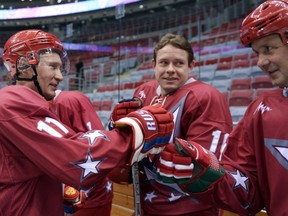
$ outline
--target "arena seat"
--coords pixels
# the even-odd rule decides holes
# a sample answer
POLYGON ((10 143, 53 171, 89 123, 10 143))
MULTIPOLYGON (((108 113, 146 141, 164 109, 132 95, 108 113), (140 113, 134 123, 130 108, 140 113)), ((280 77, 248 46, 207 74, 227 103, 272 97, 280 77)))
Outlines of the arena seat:
POLYGON ((258 76, 263 76, 266 74, 256 65, 252 66, 251 67, 251 76, 255 77, 258 76))
POLYGON ((202 73, 201 71, 198 77, 198 80, 205 82, 210 81, 212 81, 214 77, 214 71, 203 71, 202 73))
POLYGON ((94 108, 96 111, 100 111, 101 109, 101 107, 102 101, 93 101, 92 103, 94 108))
POLYGON ((106 101, 102 101, 101 105, 100 110, 108 110, 106 111, 112 110, 113 100, 104 100, 106 101))
POLYGON ((231 84, 231 79, 222 79, 218 80, 214 79, 213 81, 212 79, 211 85, 212 85, 216 88, 221 92, 226 92, 230 90, 231 84))
POLYGON ((231 86, 231 90, 247 89, 250 89, 251 87, 251 79, 252 81, 251 77, 247 77, 245 78, 238 78, 232 79, 231 86))
POLYGON ((247 106, 251 103, 254 98, 254 90, 252 89, 247 89, 245 90, 231 90, 229 100, 229 106, 247 106))
POLYGON ((241 120, 244 115, 245 111, 247 110, 247 106, 231 106, 229 107, 232 118, 233 124, 234 126, 241 120))
POLYGON ((269 77, 265 75, 263 76, 255 76, 254 79, 253 79, 251 84, 252 88, 256 89, 261 88, 273 88, 273 85, 269 77))

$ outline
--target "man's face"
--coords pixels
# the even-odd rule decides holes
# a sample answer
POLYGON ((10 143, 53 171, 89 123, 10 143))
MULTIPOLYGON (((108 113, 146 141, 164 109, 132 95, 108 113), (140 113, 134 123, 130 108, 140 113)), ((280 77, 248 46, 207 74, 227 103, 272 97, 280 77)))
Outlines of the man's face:
MULTIPOLYGON (((38 81, 43 94, 46 99, 48 100, 52 99, 55 95, 55 91, 57 90, 59 83, 63 80, 63 76, 61 71, 62 67, 62 62, 60 56, 56 53, 51 53, 47 54, 43 54, 40 56, 40 60, 36 68, 38 75, 38 81)), ((38 89, 34 86, 35 90, 37 90, 38 89)))
POLYGON ((258 60, 257 65, 268 75, 271 80, 273 85, 278 86, 282 88, 284 87, 288 87, 288 65, 287 61, 288 51, 287 44, 283 44, 279 35, 273 34, 259 39, 254 41, 251 46, 254 51, 258 56, 258 60))
POLYGON ((192 70, 194 62, 192 62, 189 66, 188 61, 188 54, 185 50, 177 48, 173 46, 168 44, 157 52, 157 59, 153 61, 153 68, 154 66, 156 80, 158 81, 161 88, 161 95, 166 95, 176 90, 182 86, 188 80, 189 74, 192 70))

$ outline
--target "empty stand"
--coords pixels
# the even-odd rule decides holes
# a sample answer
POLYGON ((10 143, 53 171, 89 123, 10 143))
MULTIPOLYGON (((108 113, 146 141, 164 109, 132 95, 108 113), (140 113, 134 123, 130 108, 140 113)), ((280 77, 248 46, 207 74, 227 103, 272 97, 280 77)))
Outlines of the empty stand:
MULTIPOLYGON (((210 71, 214 72, 216 70, 217 66, 217 64, 207 64, 209 65, 205 64, 207 65, 200 66, 197 68, 201 74, 201 72, 209 71, 212 72, 210 71)), ((195 67, 194 71, 196 69, 195 67)))
POLYGON ((105 90, 107 91, 102 92, 103 98, 103 100, 112 100, 113 98, 114 91, 110 90, 105 90))
POLYGON ((122 97, 125 99, 127 99, 132 98, 134 93, 134 89, 125 89, 122 93, 122 97))
POLYGON ((232 77, 233 71, 230 67, 230 69, 221 70, 217 70, 215 71, 213 79, 216 80, 231 79, 232 77))
POLYGON ((234 68, 232 72, 232 76, 233 80, 235 78, 243 78, 250 77, 251 75, 251 68, 249 67, 247 68, 234 68))
POLYGON ((251 88, 251 77, 246 77, 248 78, 236 78, 232 80, 231 85, 231 90, 249 89, 251 88))
POLYGON ((233 56, 229 56, 225 57, 221 57, 219 60, 219 63, 227 63, 232 62, 233 58, 233 56))
POLYGON ((240 61, 244 61, 249 62, 249 56, 251 56, 247 53, 242 53, 244 54, 238 54, 234 55, 233 60, 235 62, 240 61))
POLYGON ((252 66, 251 67, 251 76, 262 76, 266 74, 256 65, 252 66))
POLYGON ((100 111, 101 109, 102 101, 93 101, 92 103, 94 108, 96 111, 100 111))
POLYGON ((107 90, 106 86, 100 86, 97 88, 97 92, 103 92, 107 90))
POLYGON ((251 84, 252 88, 256 89, 261 88, 273 88, 273 85, 269 77, 265 75, 263 76, 255 76, 254 79, 253 79, 251 84))
POLYGON ((93 93, 93 100, 91 100, 92 102, 95 101, 101 101, 103 98, 103 93, 101 92, 97 92, 93 93))
POLYGON ((111 112, 110 110, 98 110, 100 111, 96 111, 102 123, 104 128, 106 127, 109 121, 110 116, 111 112))
POLYGON ((250 61, 248 60, 236 60, 238 61, 235 60, 233 64, 233 68, 235 69, 236 68, 250 68, 250 61))
POLYGON ((246 90, 231 90, 229 100, 229 106, 247 106, 251 103, 254 98, 254 90, 252 89, 248 89, 246 90))
POLYGON ((113 100, 105 100, 103 101, 94 101, 92 102, 93 106, 96 111, 100 111, 104 110, 108 111, 112 110, 113 104, 113 100))
POLYGON ((108 111, 112 110, 113 100, 104 100, 106 101, 102 101, 101 106, 101 111, 104 110, 108 111))
POLYGON ((213 80, 214 76, 214 71, 202 71, 204 72, 200 72, 198 79, 199 80, 204 82, 208 82, 213 80))
POLYGON ((229 107, 232 118, 233 124, 234 126, 241 120, 244 115, 246 110, 247 110, 247 106, 231 106, 229 107))
POLYGON ((155 78, 155 75, 153 74, 145 74, 143 75, 142 76, 142 81, 147 82, 145 81, 149 81, 155 78))
POLYGON ((221 92, 226 92, 230 90, 231 83, 231 79, 222 79, 220 80, 214 80, 211 82, 211 86, 212 85, 216 88, 221 92))
MULTIPOLYGON (((205 63, 205 65, 213 65, 218 63, 219 59, 217 58, 213 58, 215 59, 207 59, 205 63)), ((218 55, 217 54, 217 56, 218 56, 218 55)))
POLYGON ((123 85, 123 89, 133 89, 134 87, 134 83, 132 82, 128 82, 130 83, 126 83, 123 85))

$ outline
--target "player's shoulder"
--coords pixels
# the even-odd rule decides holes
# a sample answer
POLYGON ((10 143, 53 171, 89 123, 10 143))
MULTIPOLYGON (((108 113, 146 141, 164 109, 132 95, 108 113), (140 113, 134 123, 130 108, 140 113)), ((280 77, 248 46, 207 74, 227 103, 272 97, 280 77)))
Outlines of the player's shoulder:
POLYGON ((159 85, 158 81, 156 80, 151 80, 142 84, 136 88, 135 89, 134 94, 139 94, 141 92, 145 92, 145 94, 148 94, 152 92, 155 92, 159 85))
POLYGON ((266 88, 264 89, 257 89, 255 90, 256 98, 258 98, 262 100, 263 98, 272 97, 284 97, 286 95, 287 98, 288 94, 288 89, 287 92, 285 90, 278 88, 266 89, 266 88))
POLYGON ((18 104, 22 102, 29 103, 37 103, 39 104, 46 103, 46 101, 40 94, 29 88, 25 86, 19 85, 10 85, 12 86, 7 86, 1 89, 1 102, 5 102, 5 103, 9 101, 14 102, 18 102, 18 104))
POLYGON ((150 87, 155 88, 156 88, 160 85, 159 84, 157 80, 151 80, 146 82, 145 82, 138 87, 138 88, 142 89, 140 88, 152 88, 150 87))
POLYGON ((221 94, 221 92, 213 86, 205 83, 201 81, 195 80, 188 80, 184 86, 183 85, 182 89, 190 92, 196 95, 204 97, 211 97, 220 96, 221 94))
POLYGON ((62 95, 62 97, 66 97, 67 96, 73 98, 73 97, 76 98, 80 98, 85 97, 83 98, 87 97, 84 93, 76 90, 70 90, 72 91, 65 90, 67 91, 63 90, 65 91, 61 91, 60 95, 62 95))
POLYGON ((248 109, 252 109, 259 108, 259 106, 263 106, 261 107, 267 106, 272 107, 276 105, 277 106, 286 106, 287 101, 288 100, 284 99, 288 97, 288 93, 287 91, 287 95, 284 90, 279 88, 274 88, 276 89, 267 90, 269 89, 264 90, 263 88, 263 92, 258 92, 262 90, 257 89, 255 93, 255 98, 249 105, 248 109))
POLYGON ((14 86, 9 86, 5 87, 0 90, 1 97, 0 104, 0 112, 1 118, 5 119, 9 118, 17 113, 17 115, 28 116, 32 113, 44 109, 49 109, 49 105, 45 99, 38 93, 27 87, 18 85, 12 85, 14 86))
POLYGON ((69 101, 71 103, 79 102, 84 101, 86 101, 90 99, 83 93, 79 91, 61 91, 61 94, 60 92, 58 96, 57 94, 56 101, 62 102, 65 101, 69 101))

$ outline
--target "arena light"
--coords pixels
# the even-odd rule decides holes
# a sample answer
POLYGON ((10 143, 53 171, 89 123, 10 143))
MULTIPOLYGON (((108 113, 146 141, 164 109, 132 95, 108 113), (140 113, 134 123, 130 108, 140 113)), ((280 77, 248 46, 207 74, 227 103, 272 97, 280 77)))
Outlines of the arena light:
POLYGON ((127 4, 137 2, 142 0, 89 0, 87 1, 74 3, 70 3, 58 5, 45 6, 39 7, 27 8, 0 10, 0 20, 10 20, 25 19, 38 18, 58 16, 65 15, 74 14, 93 11, 102 9, 109 8, 122 4, 127 4))

